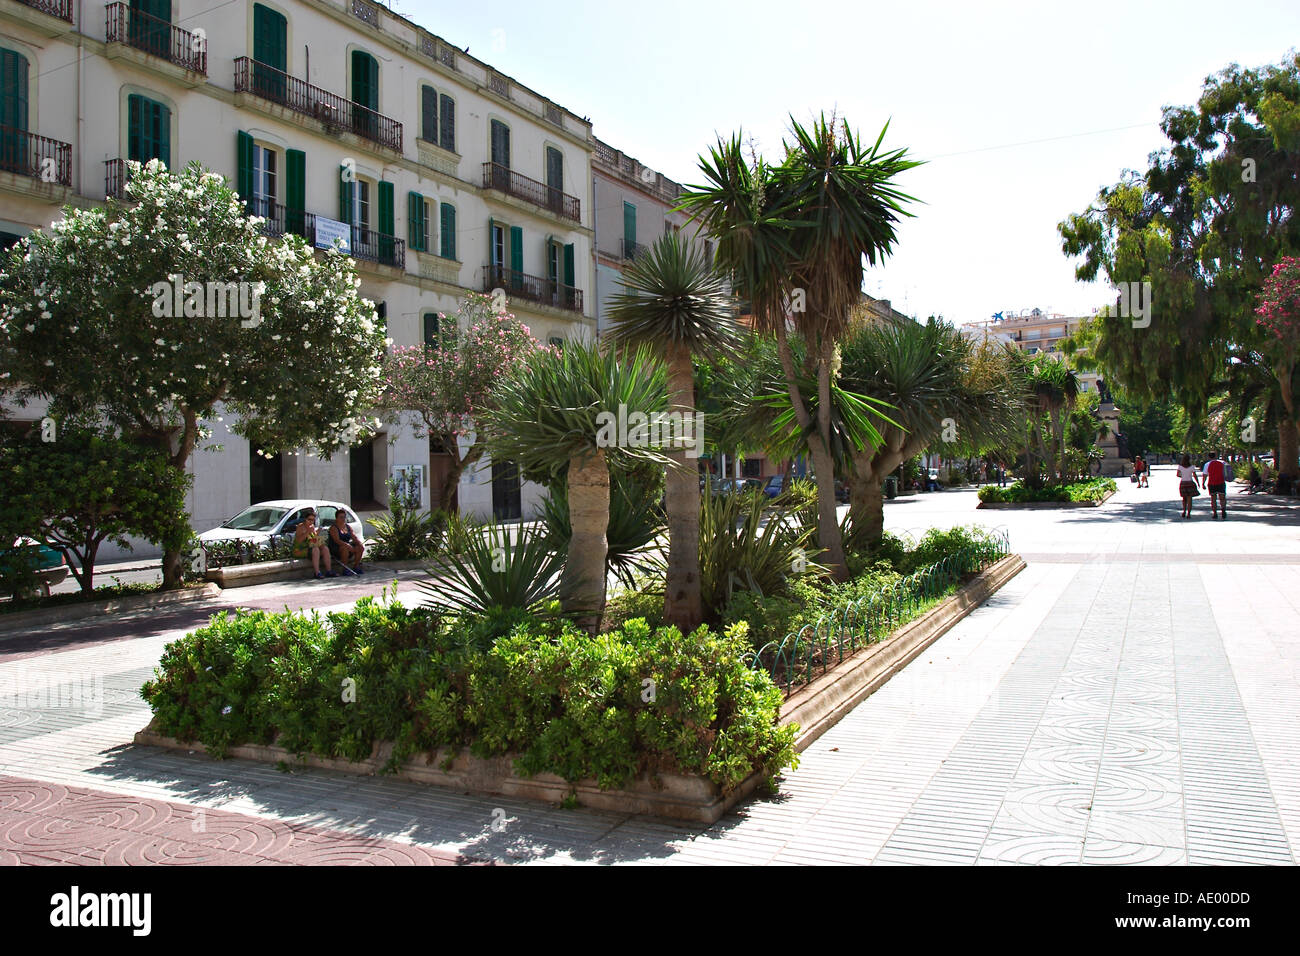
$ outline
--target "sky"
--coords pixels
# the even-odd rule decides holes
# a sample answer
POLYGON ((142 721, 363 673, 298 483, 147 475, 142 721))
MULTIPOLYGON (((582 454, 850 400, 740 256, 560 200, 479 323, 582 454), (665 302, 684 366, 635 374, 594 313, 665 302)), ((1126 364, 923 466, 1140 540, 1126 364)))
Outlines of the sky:
POLYGON ((1145 169, 1148 155, 1165 144, 1158 125, 1164 105, 1194 105, 1206 77, 1230 65, 1257 66, 1278 62, 1300 42, 1300 2, 1249 1, 896 3, 756 0, 734 3, 715 0, 607 0, 600 2, 453 4, 428 0, 388 0, 390 7, 591 122, 595 136, 683 184, 699 183, 698 156, 718 139, 742 130, 769 159, 778 159, 791 122, 834 111, 870 141, 889 123, 885 146, 902 147, 927 164, 900 177, 899 185, 916 199, 891 258, 868 272, 864 291, 920 318, 934 313, 959 324, 1025 308, 1085 316, 1115 297, 1104 285, 1079 283, 1061 249, 1056 223, 1087 208, 1101 187, 1116 182, 1125 169, 1145 169))

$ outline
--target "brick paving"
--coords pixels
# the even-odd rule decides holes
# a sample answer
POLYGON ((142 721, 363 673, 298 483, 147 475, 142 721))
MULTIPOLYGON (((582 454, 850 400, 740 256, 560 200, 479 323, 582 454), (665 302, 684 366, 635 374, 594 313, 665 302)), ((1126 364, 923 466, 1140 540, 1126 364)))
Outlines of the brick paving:
MULTIPOLYGON (((887 507, 887 526, 900 529, 973 522, 1005 526, 1029 567, 810 747, 774 798, 755 800, 708 828, 452 792, 394 780, 226 761, 133 746, 131 737, 150 717, 137 692, 167 643, 209 612, 171 622, 136 618, 0 639, 0 862, 140 862, 627 863, 1287 864, 1300 859, 1300 763, 1294 729, 1300 716, 1300 566, 1300 509, 1275 499, 1230 497, 1228 522, 1178 521, 1173 482, 1157 468, 1151 490, 1127 485, 1105 507, 1064 512, 974 512, 972 492, 903 498, 887 507), (199 810, 206 814, 206 833, 192 829, 199 810)), ((327 591, 293 584, 234 592, 246 607, 353 600, 366 589, 327 591)))

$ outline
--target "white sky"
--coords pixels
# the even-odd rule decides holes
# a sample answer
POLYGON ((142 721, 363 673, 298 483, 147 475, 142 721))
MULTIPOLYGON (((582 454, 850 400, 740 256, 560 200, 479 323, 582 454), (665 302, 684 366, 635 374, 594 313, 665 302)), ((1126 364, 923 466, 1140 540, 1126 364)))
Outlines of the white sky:
POLYGON ((936 312, 957 323, 984 319, 998 310, 1032 308, 1086 315, 1114 294, 1073 280, 1073 264, 1062 255, 1055 225, 1069 213, 1081 210, 1126 168, 1144 169, 1147 155, 1164 143, 1158 128, 1161 106, 1194 104, 1204 78, 1233 62, 1250 67, 1279 62, 1300 40, 1300 4, 1292 0, 1075 2, 870 3, 775 0, 615 0, 539 3, 450 4, 421 0, 390 0, 394 9, 579 115, 592 117, 594 135, 684 184, 701 182, 695 158, 717 138, 743 128, 770 159, 778 159, 789 113, 801 120, 833 108, 871 141, 889 119, 886 145, 903 146, 930 163, 902 177, 905 190, 924 202, 903 225, 894 257, 868 274, 866 291, 920 317, 936 312))

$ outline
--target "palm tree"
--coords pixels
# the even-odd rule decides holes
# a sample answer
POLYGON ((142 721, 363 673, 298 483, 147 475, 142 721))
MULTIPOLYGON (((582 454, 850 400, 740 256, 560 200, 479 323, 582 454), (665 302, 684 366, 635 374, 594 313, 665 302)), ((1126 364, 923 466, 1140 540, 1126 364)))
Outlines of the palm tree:
POLYGON ((920 453, 937 439, 947 438, 950 447, 974 448, 1010 437, 1017 430, 1021 400, 1006 356, 987 345, 977 349, 953 327, 933 318, 925 324, 909 321, 871 323, 856 329, 842 345, 843 379, 846 388, 893 406, 880 429, 882 440, 875 446, 859 444, 853 448, 850 486, 850 525, 853 537, 866 546, 876 546, 883 536, 883 479, 902 463, 920 453))
POLYGON ((1062 470, 1062 458, 1064 450, 1064 412, 1073 407, 1079 396, 1080 382, 1077 372, 1063 362, 1043 353, 1031 360, 1028 367, 1029 385, 1040 412, 1048 416, 1052 441, 1051 449, 1043 447, 1040 424, 1036 420, 1034 426, 1048 471, 1048 483, 1053 484, 1058 482, 1062 470))
POLYGON ((832 372, 835 345, 844 330, 851 308, 860 301, 864 258, 873 266, 891 251, 896 239, 895 226, 910 198, 893 187, 893 176, 920 164, 905 158, 906 150, 880 151, 886 128, 869 148, 844 124, 822 115, 807 129, 792 120, 793 142, 785 142, 786 157, 779 166, 768 166, 760 157, 746 164, 739 135, 717 144, 699 164, 708 184, 687 189, 678 207, 690 212, 718 242, 718 265, 731 274, 750 301, 757 329, 775 334, 791 403, 799 428, 807 435, 818 487, 819 543, 835 578, 847 577, 841 538, 835 518, 834 469, 831 444, 832 372), (808 344, 805 373, 817 381, 816 420, 798 386, 799 376, 786 332, 790 321, 808 344))
MULTIPOLYGON (((694 354, 710 359, 735 356, 744 340, 741 329, 732 317, 731 300, 724 278, 715 271, 701 250, 691 247, 675 233, 668 233, 632 262, 623 272, 624 291, 612 297, 609 308, 610 338, 617 345, 643 345, 653 348, 666 361, 669 415, 681 414, 683 422, 694 422, 694 354)), ((686 447, 672 449, 666 479, 666 508, 669 533, 669 554, 666 577, 664 619, 687 633, 703 619, 700 584, 699 541, 699 489, 697 469, 689 466, 686 447)))
POLYGON ((598 631, 606 600, 607 529, 610 509, 610 464, 643 460, 665 463, 666 459, 642 435, 617 434, 617 421, 630 421, 634 412, 649 416, 664 410, 664 373, 646 348, 631 350, 619 357, 582 342, 569 342, 563 351, 544 350, 498 387, 495 405, 484 415, 489 450, 495 460, 515 460, 523 477, 546 484, 566 481, 571 536, 558 591, 563 611, 592 634, 598 631))

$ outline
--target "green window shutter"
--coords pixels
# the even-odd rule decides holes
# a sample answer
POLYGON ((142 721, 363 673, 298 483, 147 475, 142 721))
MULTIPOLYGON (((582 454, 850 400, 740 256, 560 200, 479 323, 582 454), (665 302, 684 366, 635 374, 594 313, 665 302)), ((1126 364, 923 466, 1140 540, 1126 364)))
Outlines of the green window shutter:
POLYGON ((374 111, 378 112, 378 65, 376 60, 367 53, 355 49, 352 53, 352 101, 374 111))
POLYGON ((286 151, 286 229, 296 235, 305 235, 305 151, 291 149, 286 151))
POLYGON ((443 203, 440 210, 441 218, 441 233, 440 237, 441 245, 441 254, 444 258, 456 260, 456 209, 448 203, 443 203))
POLYGON ((564 190, 563 170, 563 159, 562 154, 559 150, 552 147, 547 147, 546 154, 546 185, 560 193, 564 190))
POLYGON ((428 85, 421 85, 421 129, 420 138, 430 142, 438 142, 438 108, 437 103, 438 97, 436 91, 428 85))
POLYGON ((286 151, 286 205, 289 210, 305 211, 305 151, 291 149, 286 151))
POLYGON ((499 120, 491 120, 491 161, 507 169, 510 167, 510 145, 509 128, 499 120))
POLYGON ((339 179, 339 220, 348 224, 352 224, 352 195, 353 183, 348 179, 349 167, 341 165, 339 179))
POLYGON ((571 287, 575 287, 575 249, 574 244, 566 244, 564 247, 564 285, 571 287))
MULTIPOLYGON (((0 124, 20 132, 28 132, 28 117, 29 94, 28 81, 29 71, 27 59, 15 51, 0 48, 0 124)), ((4 159, 16 161, 20 146, 20 137, 7 132, 4 143, 4 159)))
POLYGON ((170 111, 165 105, 136 94, 131 94, 128 98, 128 159, 144 163, 157 158, 170 168, 170 111))
POLYGON ((523 250, 522 227, 512 226, 510 230, 510 256, 511 268, 515 273, 523 273, 523 250))
POLYGON ((442 148, 452 152, 456 150, 455 137, 455 102, 449 95, 441 94, 439 104, 439 144, 442 148))
POLYGON ((236 186, 238 194, 247 201, 253 197, 253 151, 254 141, 252 136, 244 131, 237 131, 237 182, 236 186))
POLYGON ((287 20, 282 14, 261 4, 254 4, 254 40, 253 44, 254 74, 254 91, 261 95, 277 100, 284 100, 286 91, 285 77, 279 74, 287 73, 287 20), (270 69, 261 69, 257 64, 261 64, 270 69))
POLYGON ((394 204, 394 183, 382 181, 378 185, 378 232, 389 237, 395 235, 394 204))
POLYGON ((626 252, 630 252, 635 249, 636 241, 636 217, 637 207, 633 204, 628 202, 624 202, 624 236, 626 252))
POLYGON ((425 201, 422 195, 411 190, 408 194, 408 244, 413 251, 427 251, 423 242, 425 227, 425 201))

